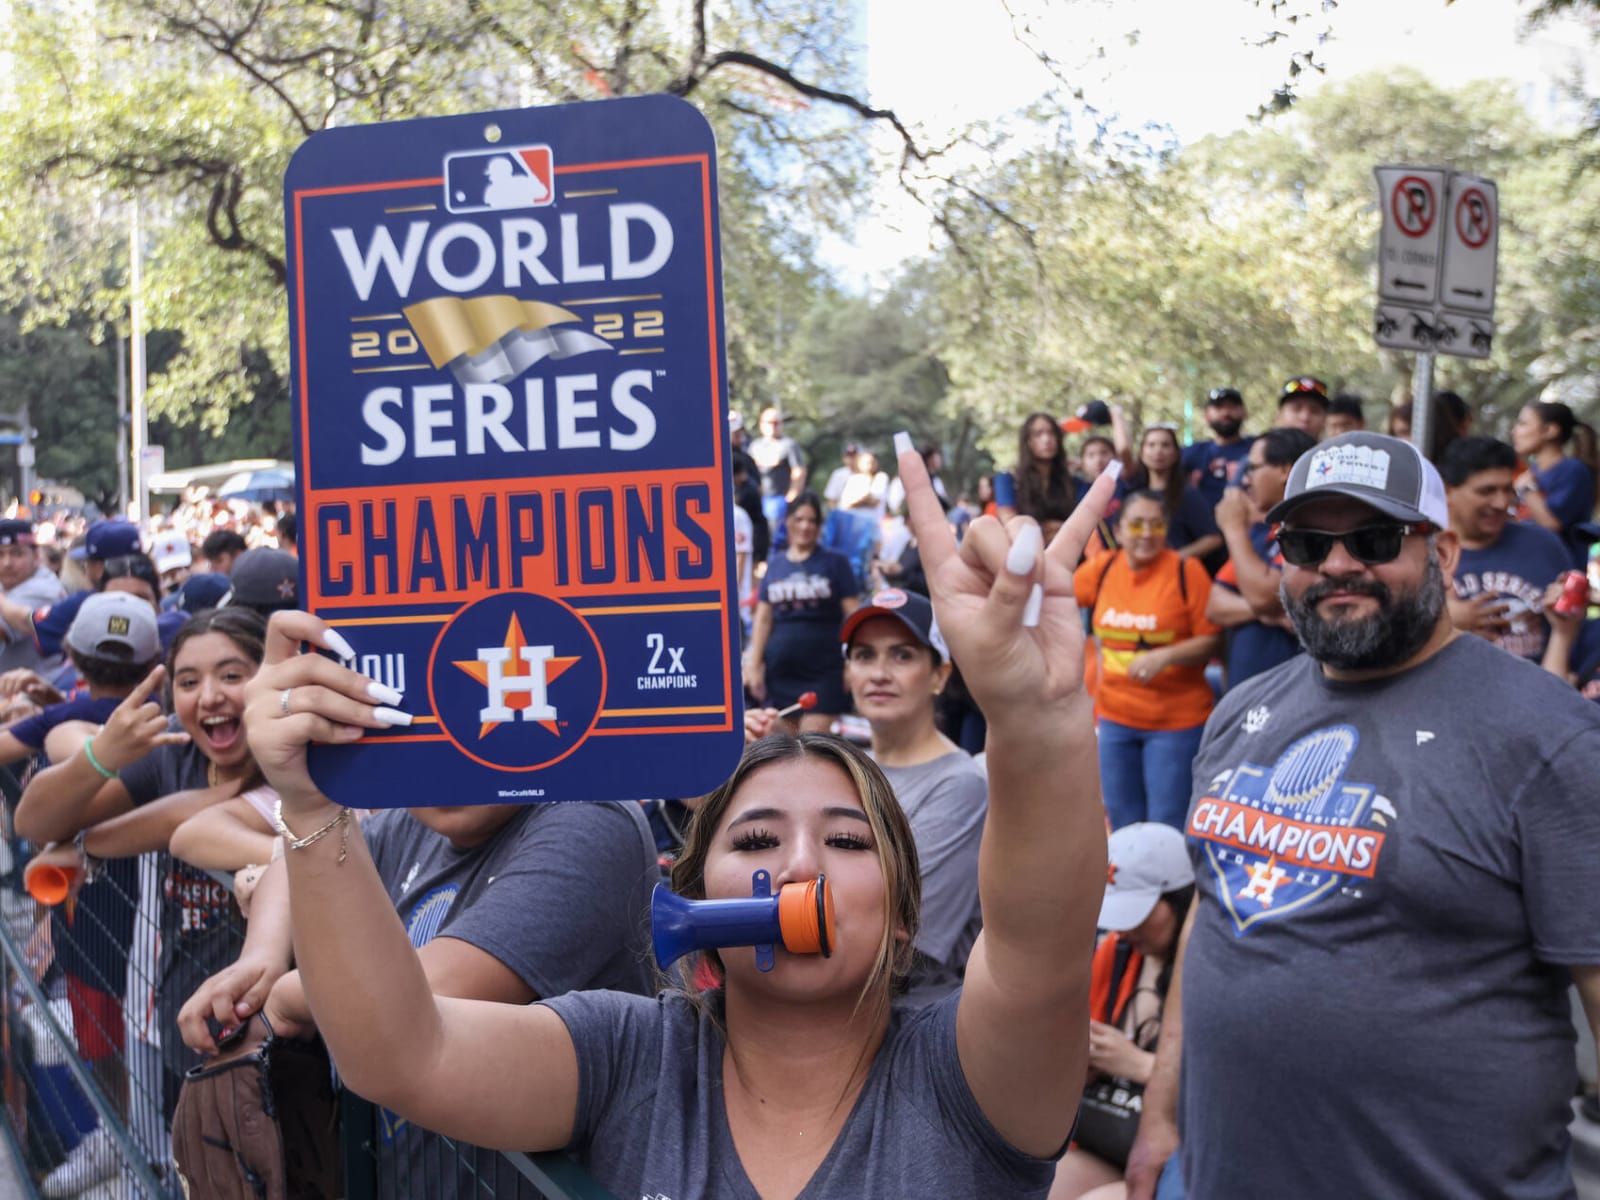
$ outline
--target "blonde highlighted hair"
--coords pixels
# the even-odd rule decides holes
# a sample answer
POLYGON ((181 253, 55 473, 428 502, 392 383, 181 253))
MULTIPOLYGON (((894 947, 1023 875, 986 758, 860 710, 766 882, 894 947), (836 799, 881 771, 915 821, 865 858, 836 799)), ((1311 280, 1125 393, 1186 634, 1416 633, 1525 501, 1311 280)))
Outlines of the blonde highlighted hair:
MULTIPOLYGON (((699 805, 681 855, 672 868, 671 881, 675 893, 691 900, 705 898, 704 870, 711 846, 738 792, 750 777, 773 764, 811 758, 832 762, 842 770, 854 786, 869 824, 884 881, 884 930, 872 970, 862 990, 858 1006, 874 1002, 887 1010, 897 983, 910 973, 919 918, 921 893, 920 865, 909 823, 888 781, 872 758, 854 744, 826 733, 803 733, 797 736, 774 734, 748 746, 731 777, 699 805)), ((721 961, 713 950, 703 952, 721 970, 721 961)))

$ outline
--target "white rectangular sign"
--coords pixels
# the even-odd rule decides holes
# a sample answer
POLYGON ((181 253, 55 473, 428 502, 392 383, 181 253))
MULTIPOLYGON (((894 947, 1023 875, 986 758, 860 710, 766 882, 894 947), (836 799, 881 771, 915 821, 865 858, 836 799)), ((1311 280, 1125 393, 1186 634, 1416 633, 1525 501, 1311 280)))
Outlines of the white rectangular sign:
POLYGON ((1374 334, 1378 345, 1390 349, 1417 353, 1434 351, 1434 315, 1431 308, 1409 306, 1381 300, 1375 314, 1374 334))
POLYGON ((1446 201, 1448 174, 1443 169, 1394 165, 1376 168, 1383 223, 1380 237, 1378 299, 1414 305, 1432 305, 1437 299, 1445 222, 1440 218, 1446 201))
POLYGON ((1498 212, 1497 189, 1493 182, 1466 175, 1454 175, 1451 179, 1444 225, 1444 249, 1439 301, 1446 307, 1471 313, 1489 315, 1493 312, 1495 295, 1498 212))

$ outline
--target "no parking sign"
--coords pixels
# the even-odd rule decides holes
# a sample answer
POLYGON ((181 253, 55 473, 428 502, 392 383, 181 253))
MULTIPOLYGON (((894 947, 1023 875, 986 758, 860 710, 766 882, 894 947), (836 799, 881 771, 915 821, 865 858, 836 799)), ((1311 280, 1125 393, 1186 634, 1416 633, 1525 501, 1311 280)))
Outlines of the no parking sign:
POLYGON ((693 107, 665 96, 337 129, 316 134, 293 156, 285 185, 303 606, 334 624, 357 649, 361 670, 403 691, 412 726, 373 733, 354 746, 313 747, 311 773, 331 798, 350 805, 389 806, 686 796, 708 792, 730 772, 743 743, 737 660, 714 140, 693 107))

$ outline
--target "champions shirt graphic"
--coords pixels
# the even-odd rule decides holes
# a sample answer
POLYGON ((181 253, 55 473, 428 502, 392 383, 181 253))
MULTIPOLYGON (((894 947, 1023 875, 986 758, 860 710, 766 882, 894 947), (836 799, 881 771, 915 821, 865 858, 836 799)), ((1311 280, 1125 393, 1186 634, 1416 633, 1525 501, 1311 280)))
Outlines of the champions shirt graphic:
POLYGON ((1262 922, 1287 916, 1326 899, 1341 888, 1375 876, 1389 827, 1397 818, 1395 807, 1371 785, 1344 777, 1360 738, 1354 726, 1341 725, 1318 730, 1296 741, 1270 766, 1246 762, 1217 775, 1192 807, 1186 832, 1203 846, 1205 864, 1215 879, 1218 899, 1241 937, 1262 922))
POLYGON ((704 794, 723 780, 742 747, 721 302, 714 141, 702 115, 669 97, 640 98, 336 129, 315 134, 297 152, 286 175, 291 349, 305 607, 336 626, 357 650, 356 669, 404 693, 411 726, 369 732, 357 745, 312 747, 310 770, 331 798, 362 806, 436 803, 440 781, 449 779, 450 804, 704 794))

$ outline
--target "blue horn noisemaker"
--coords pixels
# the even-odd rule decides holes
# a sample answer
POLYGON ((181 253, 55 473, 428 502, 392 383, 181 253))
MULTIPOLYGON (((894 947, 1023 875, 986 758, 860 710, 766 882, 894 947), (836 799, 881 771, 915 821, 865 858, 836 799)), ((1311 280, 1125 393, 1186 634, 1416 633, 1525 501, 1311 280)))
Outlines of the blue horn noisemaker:
POLYGON ((774 945, 781 943, 790 953, 831 955, 835 930, 833 899, 824 874, 813 880, 786 884, 774 896, 768 871, 754 872, 750 899, 690 900, 678 896, 664 884, 656 885, 651 901, 652 939, 656 961, 663 970, 692 950, 753 945, 761 971, 770 971, 774 964, 774 945))

